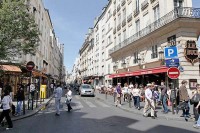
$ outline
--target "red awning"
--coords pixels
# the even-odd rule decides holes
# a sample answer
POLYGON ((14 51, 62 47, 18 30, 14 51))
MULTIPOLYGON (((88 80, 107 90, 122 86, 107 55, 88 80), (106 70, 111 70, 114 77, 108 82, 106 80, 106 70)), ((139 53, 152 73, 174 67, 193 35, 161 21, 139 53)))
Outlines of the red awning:
POLYGON ((143 75, 150 74, 163 73, 167 72, 168 68, 166 67, 155 67, 157 68, 145 69, 136 71, 123 73, 109 75, 109 78, 126 77, 129 76, 134 76, 143 75))

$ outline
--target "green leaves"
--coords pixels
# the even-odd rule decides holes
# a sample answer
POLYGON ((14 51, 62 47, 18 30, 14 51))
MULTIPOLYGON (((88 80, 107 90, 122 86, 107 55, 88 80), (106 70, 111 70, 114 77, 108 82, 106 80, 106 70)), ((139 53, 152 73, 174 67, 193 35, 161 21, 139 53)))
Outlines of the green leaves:
POLYGON ((28 14, 27 5, 24 4, 24 0, 4 0, 2 1, 0 0, 1 4, 0 9, 0 61, 3 60, 12 60, 12 58, 17 56, 21 54, 30 54, 34 55, 36 51, 36 47, 38 46, 39 38, 39 32, 38 27, 33 17, 33 14, 29 13, 28 14))

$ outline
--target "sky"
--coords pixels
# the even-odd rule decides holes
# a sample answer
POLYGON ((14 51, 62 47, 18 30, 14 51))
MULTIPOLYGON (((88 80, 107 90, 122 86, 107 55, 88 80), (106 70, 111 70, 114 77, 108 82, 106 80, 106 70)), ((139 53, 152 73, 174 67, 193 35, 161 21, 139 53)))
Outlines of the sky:
MULTIPOLYGON (((59 39, 60 43, 64 43, 65 47, 64 52, 64 64, 69 72, 71 72, 74 63, 76 58, 78 55, 79 50, 83 44, 85 36, 88 31, 88 28, 94 26, 94 18, 102 14, 101 13, 103 8, 108 2, 108 0, 43 0, 45 7, 45 8, 50 9, 49 10, 53 25, 56 35, 59 39)), ((200 8, 200 0, 193 0, 193 7, 197 7, 200 8)), ((200 43, 200 38, 199 40, 199 45, 200 43)))

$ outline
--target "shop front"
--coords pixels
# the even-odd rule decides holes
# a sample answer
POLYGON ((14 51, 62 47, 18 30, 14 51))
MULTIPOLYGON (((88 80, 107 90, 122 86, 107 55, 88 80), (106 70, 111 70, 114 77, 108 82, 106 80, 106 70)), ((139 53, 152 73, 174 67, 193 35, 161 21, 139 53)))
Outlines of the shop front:
POLYGON ((137 84, 135 83, 139 84, 146 85, 147 83, 154 82, 159 85, 161 81, 165 81, 167 85, 169 81, 170 83, 170 79, 168 79, 167 74, 167 72, 168 68, 163 66, 164 67, 160 67, 145 69, 129 72, 119 73, 117 74, 113 74, 108 77, 113 78, 113 85, 117 85, 118 81, 119 82, 124 86, 125 83, 131 84, 129 83, 137 84))

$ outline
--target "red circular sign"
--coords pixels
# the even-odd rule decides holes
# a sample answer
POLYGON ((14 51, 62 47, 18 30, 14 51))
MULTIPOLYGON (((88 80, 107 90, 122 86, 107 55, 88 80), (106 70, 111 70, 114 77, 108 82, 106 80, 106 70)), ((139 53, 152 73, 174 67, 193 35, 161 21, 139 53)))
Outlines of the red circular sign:
POLYGON ((33 70, 35 66, 34 62, 30 61, 26 64, 26 67, 28 71, 32 71, 33 70))
POLYGON ((179 77, 180 73, 179 69, 175 67, 172 67, 168 69, 167 74, 169 78, 173 79, 177 79, 179 77))

